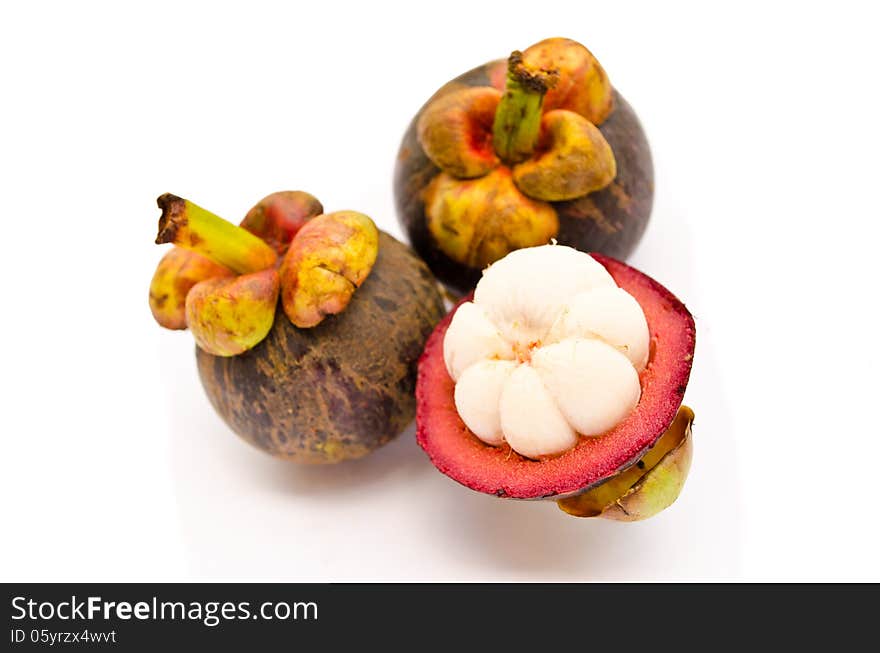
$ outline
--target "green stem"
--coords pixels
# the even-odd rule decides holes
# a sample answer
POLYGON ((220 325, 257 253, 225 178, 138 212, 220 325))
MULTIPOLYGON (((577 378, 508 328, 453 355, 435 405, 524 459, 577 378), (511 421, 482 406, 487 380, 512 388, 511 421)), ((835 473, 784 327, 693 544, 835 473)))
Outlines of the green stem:
POLYGON ((157 198, 157 204, 163 210, 159 222, 159 230, 156 240, 157 244, 171 243, 200 254, 240 274, 245 274, 266 269, 275 264, 278 254, 262 240, 248 231, 229 222, 189 201, 167 193, 157 198))
POLYGON ((519 163, 532 155, 539 136, 544 96, 548 89, 554 86, 558 77, 557 72, 540 69, 530 69, 523 61, 521 52, 515 51, 509 56, 506 89, 496 111, 493 127, 493 141, 496 153, 507 164, 519 163))

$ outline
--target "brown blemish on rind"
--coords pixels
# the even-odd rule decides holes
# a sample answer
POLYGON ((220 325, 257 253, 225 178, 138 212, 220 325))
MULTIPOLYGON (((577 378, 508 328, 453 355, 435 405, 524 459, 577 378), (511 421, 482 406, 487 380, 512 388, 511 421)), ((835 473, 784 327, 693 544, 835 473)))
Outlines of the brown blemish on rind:
POLYGON ((210 401, 229 426, 245 440, 275 456, 307 463, 331 463, 362 456, 392 439, 413 420, 415 404, 414 393, 416 363, 425 340, 444 311, 437 284, 425 265, 404 245, 380 231, 378 257, 372 271, 342 314, 333 316, 311 329, 298 329, 280 315, 268 337, 249 352, 230 358, 219 358, 197 350, 198 369, 210 401))
POLYGON ((622 225, 619 223, 611 223, 606 215, 595 203, 590 197, 584 197, 579 199, 576 203, 572 203, 568 214, 571 218, 582 221, 592 221, 592 226, 597 230, 603 234, 610 235, 616 234, 620 229, 622 225))

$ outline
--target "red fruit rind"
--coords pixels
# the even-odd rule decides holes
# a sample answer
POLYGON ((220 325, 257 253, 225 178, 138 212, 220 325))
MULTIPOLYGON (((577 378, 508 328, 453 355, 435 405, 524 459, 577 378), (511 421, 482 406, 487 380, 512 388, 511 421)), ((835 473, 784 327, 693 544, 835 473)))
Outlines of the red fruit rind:
POLYGON ((576 494, 603 481, 636 462, 667 430, 677 414, 690 374, 695 343, 695 328, 692 316, 681 302, 667 289, 649 277, 619 261, 597 254, 591 255, 609 271, 619 286, 635 297, 645 313, 651 338, 651 353, 647 367, 640 376, 642 394, 638 405, 628 417, 609 432, 597 438, 582 437, 574 448, 555 458, 543 461, 533 461, 520 456, 507 447, 493 447, 483 443, 470 432, 459 417, 454 401, 454 383, 446 370, 443 355, 443 340, 454 310, 438 325, 428 341, 420 361, 416 391, 417 405, 417 440, 439 470, 470 489, 498 496, 523 499, 560 498, 576 494))

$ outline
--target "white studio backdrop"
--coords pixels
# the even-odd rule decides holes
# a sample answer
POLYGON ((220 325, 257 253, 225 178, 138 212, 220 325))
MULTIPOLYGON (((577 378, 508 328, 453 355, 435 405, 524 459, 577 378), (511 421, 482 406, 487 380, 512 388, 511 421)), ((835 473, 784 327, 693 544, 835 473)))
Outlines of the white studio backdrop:
POLYGON ((876 11, 867 3, 579 2, 310 3, 94 3, 5 4, 0 11, 0 181, 3 191, 2 431, 2 580, 527 580, 880 580, 874 451, 878 440, 877 227, 878 117, 876 11), (696 315, 698 352, 685 402, 696 410, 695 457, 690 480, 677 504, 653 520, 631 525, 566 517, 552 503, 503 501, 469 492, 435 471, 415 443, 412 430, 363 461, 327 468, 299 467, 270 458, 240 442, 213 413, 197 379, 191 336, 155 326, 146 305, 147 284, 162 251, 154 244, 157 194, 173 191, 235 221, 260 197, 279 189, 308 189, 330 210, 352 208, 371 215, 380 227, 399 237, 391 193, 391 173, 400 138, 411 116, 440 84, 471 67, 555 34, 575 38, 590 47, 639 114, 652 145, 657 176, 653 221, 631 262, 672 289, 696 315))

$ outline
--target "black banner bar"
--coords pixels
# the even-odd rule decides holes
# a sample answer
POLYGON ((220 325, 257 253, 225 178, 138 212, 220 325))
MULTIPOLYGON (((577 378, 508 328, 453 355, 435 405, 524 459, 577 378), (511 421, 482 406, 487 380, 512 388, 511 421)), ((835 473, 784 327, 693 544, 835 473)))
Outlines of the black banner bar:
MULTIPOLYGON (((437 584, 5 584, 7 628, 0 651, 71 649, 154 650, 161 647, 242 647, 242 651, 280 647, 292 650, 308 643, 329 651, 356 641, 362 645, 405 641, 405 633, 421 633, 425 641, 410 641, 413 650, 462 637, 465 632, 499 645, 506 640, 522 645, 523 639, 540 635, 545 641, 581 632, 585 646, 593 647, 598 636, 633 637, 633 643, 672 629, 710 628, 727 638, 745 633, 775 633, 789 644, 805 634, 814 645, 823 628, 838 631, 837 644, 871 625, 876 618, 880 592, 877 585, 631 584, 437 584)), ((470 650, 470 638, 454 650, 470 650)))

